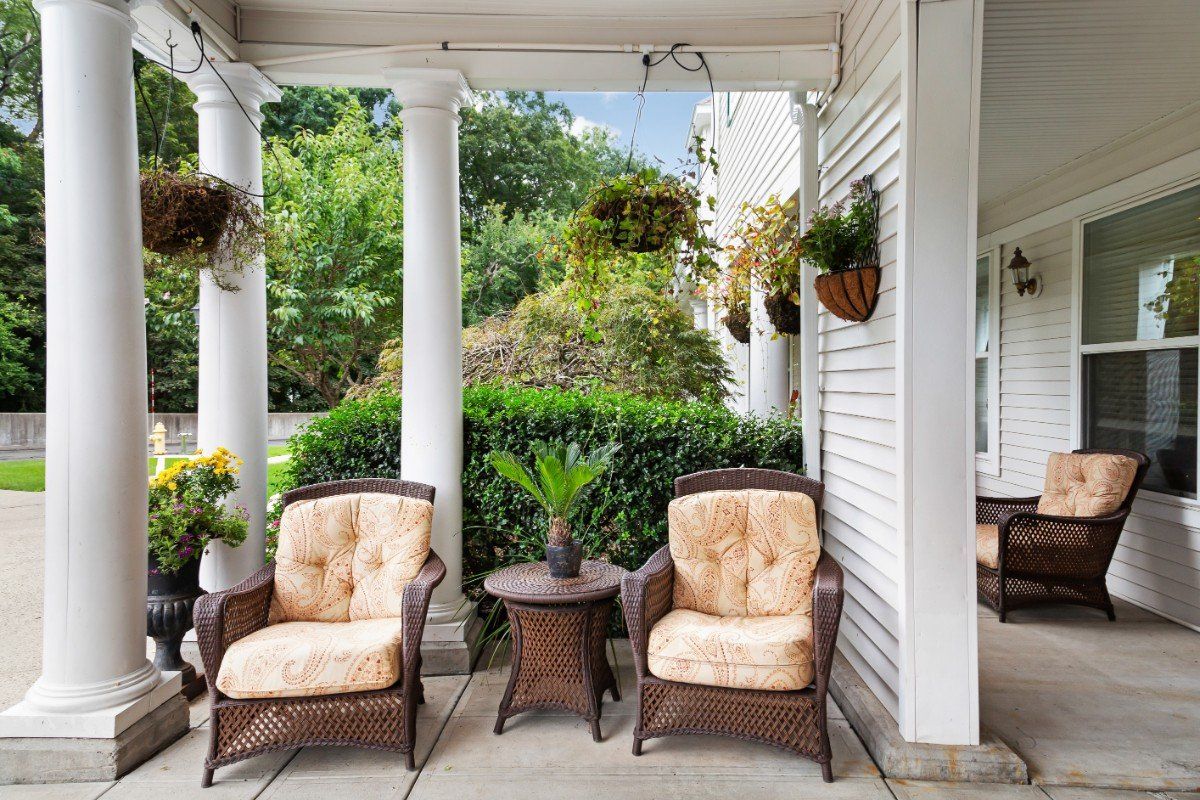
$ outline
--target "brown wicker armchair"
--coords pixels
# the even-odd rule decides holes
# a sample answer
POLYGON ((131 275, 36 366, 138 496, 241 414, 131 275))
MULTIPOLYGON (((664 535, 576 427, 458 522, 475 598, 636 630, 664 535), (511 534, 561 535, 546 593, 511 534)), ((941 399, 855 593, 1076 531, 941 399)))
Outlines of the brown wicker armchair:
MULTIPOLYGON (((703 664, 703 675, 682 659, 683 673, 664 667, 663 650, 655 650, 655 637, 662 641, 672 623, 663 619, 669 614, 692 614, 696 598, 691 574, 677 579, 677 565, 689 566, 681 549, 678 563, 671 550, 678 547, 677 538, 654 554, 642 568, 623 577, 621 596, 634 658, 637 686, 637 712, 632 753, 640 756, 644 739, 681 734, 717 734, 779 746, 820 763, 825 781, 832 781, 831 753, 827 729, 826 694, 843 601, 842 568, 825 552, 817 557, 823 484, 811 479, 778 471, 757 469, 721 469, 676 478, 672 516, 683 498, 708 492, 723 496, 744 492, 748 510, 742 522, 749 564, 757 558, 765 571, 784 565, 784 573, 778 573, 788 592, 801 585, 806 595, 811 586, 811 613, 806 601, 798 609, 766 609, 767 625, 784 624, 801 616, 806 641, 789 643, 802 646, 803 670, 791 670, 780 664, 720 664, 723 654, 743 648, 715 646, 706 653, 715 663, 703 664), (811 529, 811 543, 805 552, 784 552, 777 541, 764 547, 761 541, 749 542, 756 497, 767 496, 772 503, 792 503, 796 495, 803 495, 805 526, 811 529), (662 678, 651 670, 672 676, 662 678), (771 497, 770 492, 790 493, 771 497)), ((704 615, 713 630, 736 627, 748 619, 734 614, 704 615)), ((747 573, 751 605, 771 602, 747 573)), ((728 524, 709 516, 706 534, 728 524)))
POLYGON ((976 497, 977 589, 980 598, 998 612, 1000 622, 1005 622, 1009 610, 1041 604, 1064 603, 1099 608, 1113 621, 1116 615, 1106 585, 1106 575, 1123 527, 1150 463, 1146 454, 1127 450, 1081 449, 1068 454, 1052 454, 1043 495, 1023 498, 976 497), (1077 456, 1109 456, 1108 464, 1100 463, 1112 475, 1097 477, 1077 456), (1075 496, 1093 499, 1092 487, 1101 483, 1108 495, 1103 503, 1094 502, 1073 508, 1075 496), (1065 510, 1073 513, 1038 513, 1065 510), (1062 501, 1069 494, 1071 502, 1062 501))
POLYGON ((431 593, 445 576, 445 564, 428 546, 434 487, 387 478, 328 482, 286 492, 278 563, 272 562, 236 587, 202 597, 195 606, 195 627, 204 664, 211 704, 210 739, 201 786, 210 787, 216 768, 273 751, 311 745, 355 746, 403 753, 408 770, 414 769, 416 705, 424 703, 420 648, 431 593), (289 608, 287 591, 324 586, 319 602, 306 609, 289 608), (337 556, 325 566, 320 548, 340 535, 337 556), (341 580, 312 579, 313 571, 322 569, 341 580), (291 541, 314 532, 316 537, 298 544, 291 541), (264 639, 265 648, 254 651, 255 639, 264 639), (357 588, 349 595, 346 581, 357 588), (288 533, 304 528, 308 534, 288 533))

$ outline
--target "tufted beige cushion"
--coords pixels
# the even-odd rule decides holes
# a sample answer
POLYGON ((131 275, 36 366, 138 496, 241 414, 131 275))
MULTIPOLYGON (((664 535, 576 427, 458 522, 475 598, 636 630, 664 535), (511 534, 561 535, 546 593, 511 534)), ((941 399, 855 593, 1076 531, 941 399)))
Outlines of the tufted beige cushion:
POLYGON ((748 490, 703 492, 678 498, 671 502, 668 513, 670 550, 675 568, 673 607, 719 616, 753 616, 799 614, 811 612, 813 575, 820 551, 815 505, 810 497, 803 493, 752 489, 748 490))
POLYGON ((717 616, 678 608, 665 615, 651 630, 647 650, 649 671, 657 677, 667 680, 723 687, 782 691, 796 690, 808 686, 813 677, 813 627, 810 613, 782 616, 717 616))
POLYGON ((428 555, 433 506, 425 500, 380 493, 364 493, 333 496, 289 504, 281 519, 271 611, 271 622, 339 622, 400 616, 402 588, 415 577, 428 555))
POLYGON ((229 697, 240 699, 309 696, 383 689, 395 684, 400 677, 402 624, 400 619, 368 619, 351 622, 288 622, 270 625, 235 642, 225 652, 217 679, 217 688, 229 697))
POLYGON ((1038 513, 1059 516, 1091 517, 1110 514, 1120 507, 1133 483, 1137 469, 1137 462, 1125 456, 1112 454, 1090 454, 1054 453, 1049 456, 1044 490, 1038 504, 1038 513))
POLYGON ((977 562, 982 565, 991 569, 998 569, 999 555, 999 539, 998 526, 994 524, 976 524, 976 540, 977 562))

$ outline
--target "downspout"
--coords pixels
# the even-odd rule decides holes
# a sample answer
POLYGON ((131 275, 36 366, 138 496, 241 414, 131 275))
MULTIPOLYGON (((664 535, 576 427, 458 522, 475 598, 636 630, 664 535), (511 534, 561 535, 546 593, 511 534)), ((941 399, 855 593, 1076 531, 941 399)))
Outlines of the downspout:
MULTIPOLYGON (((803 281, 800 308, 800 413, 803 435, 803 447, 806 475, 821 481, 821 458, 822 454, 820 400, 819 351, 819 311, 814 286, 811 281, 803 281)), ((800 143, 799 232, 805 232, 810 214, 817 208, 819 197, 818 162, 818 119, 816 106, 805 101, 803 93, 792 92, 792 122, 799 126, 800 143)))

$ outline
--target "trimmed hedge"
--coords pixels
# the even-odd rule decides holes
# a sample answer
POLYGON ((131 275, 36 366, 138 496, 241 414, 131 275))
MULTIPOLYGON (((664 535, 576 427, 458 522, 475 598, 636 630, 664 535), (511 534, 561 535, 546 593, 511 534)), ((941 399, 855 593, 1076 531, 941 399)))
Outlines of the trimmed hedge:
MULTIPOLYGON (((666 541, 666 513, 675 477, 706 469, 749 465, 801 473, 802 455, 800 425, 783 419, 743 417, 721 406, 698 403, 667 403, 618 394, 479 386, 464 388, 464 573, 469 580, 504 564, 544 558, 541 546, 547 521, 533 500, 495 472, 486 459, 491 450, 504 449, 525 457, 534 439, 578 441, 585 449, 611 440, 622 443, 611 467, 584 500, 573 522, 576 536, 588 543, 590 552, 628 569, 636 569, 666 541)), ((297 486, 349 477, 400 477, 400 398, 381 392, 368 398, 343 402, 326 417, 313 420, 291 439, 290 485, 297 486)))

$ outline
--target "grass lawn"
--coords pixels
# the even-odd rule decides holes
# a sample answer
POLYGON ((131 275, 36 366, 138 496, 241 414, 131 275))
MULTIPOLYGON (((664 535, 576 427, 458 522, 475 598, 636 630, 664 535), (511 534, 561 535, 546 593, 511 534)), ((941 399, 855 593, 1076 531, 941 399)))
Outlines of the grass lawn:
MULTIPOLYGON (((0 490, 29 491, 45 491, 45 462, 41 459, 0 461, 0 490)), ((268 495, 277 492, 289 466, 287 462, 268 464, 268 495)), ((268 448, 268 455, 273 456, 287 454, 287 448, 284 444, 268 448)), ((157 458, 149 458, 148 463, 148 477, 156 472, 157 458)), ((181 457, 168 456, 165 463, 169 465, 181 457)))

